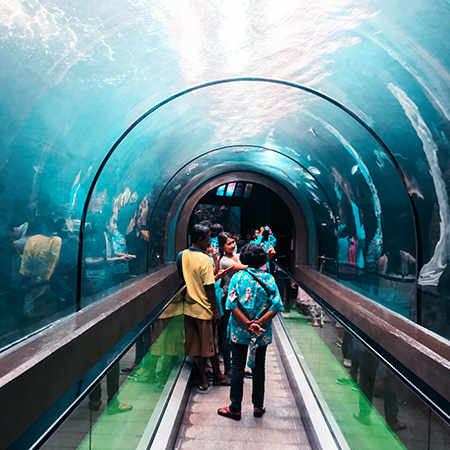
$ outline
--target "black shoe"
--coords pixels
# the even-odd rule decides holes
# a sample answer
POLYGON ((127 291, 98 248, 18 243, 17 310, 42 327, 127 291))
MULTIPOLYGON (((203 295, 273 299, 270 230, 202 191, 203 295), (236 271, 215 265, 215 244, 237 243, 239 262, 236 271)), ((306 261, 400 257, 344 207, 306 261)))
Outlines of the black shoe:
POLYGON ((247 378, 252 378, 252 372, 249 371, 245 371, 244 373, 244 377, 247 378))
POLYGON ((101 398, 100 400, 94 400, 96 401, 90 400, 89 403, 89 409, 92 411, 98 411, 102 403, 102 402, 101 398))

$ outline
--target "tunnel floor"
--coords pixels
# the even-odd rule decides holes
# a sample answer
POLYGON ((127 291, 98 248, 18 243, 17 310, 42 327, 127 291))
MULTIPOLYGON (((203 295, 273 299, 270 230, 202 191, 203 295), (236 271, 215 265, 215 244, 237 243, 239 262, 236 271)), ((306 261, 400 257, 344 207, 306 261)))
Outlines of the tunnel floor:
POLYGON ((251 400, 251 379, 245 378, 244 383, 244 397, 241 421, 236 421, 217 415, 217 409, 230 404, 229 395, 230 389, 226 387, 211 387, 205 393, 194 388, 183 418, 175 449, 179 450, 226 449, 274 449, 295 449, 304 450, 311 449, 290 385, 275 342, 267 349, 266 370, 266 383, 265 402, 267 413, 261 418, 254 418, 251 400))
MULTIPOLYGON (((383 416, 383 399, 381 394, 374 394, 371 426, 363 426, 352 417, 358 411, 359 403, 365 398, 356 384, 338 385, 335 380, 348 376, 348 371, 343 366, 342 350, 335 345, 338 335, 334 320, 325 314, 324 328, 312 327, 307 318, 294 308, 290 313, 282 313, 280 317, 298 356, 309 374, 309 380, 316 395, 328 411, 328 419, 335 422, 350 448, 369 450, 383 448, 420 450, 425 446, 422 411, 418 408, 413 408, 411 396, 405 390, 399 390, 400 410, 400 419, 408 424, 408 430, 395 433, 388 427, 383 416)), ((216 409, 229 404, 229 387, 210 386, 207 392, 200 392, 194 384, 182 419, 175 445, 176 449, 230 448, 261 449, 277 447, 281 448, 311 449, 302 421, 275 339, 268 349, 266 365, 266 402, 267 412, 263 418, 255 419, 252 414, 251 393, 251 379, 245 379, 242 421, 238 422, 219 416, 216 409)), ((133 409, 127 413, 110 415, 106 406, 107 381, 102 381, 102 405, 98 411, 90 411, 88 398, 80 406, 45 445, 44 449, 72 450, 79 449, 111 450, 142 449, 146 448, 171 390, 170 386, 177 375, 180 362, 184 358, 180 355, 164 383, 137 379, 136 375, 152 357, 150 353, 130 376, 120 375, 121 386, 118 396, 121 401, 132 405, 133 409)), ((133 363, 135 351, 133 347, 121 360, 121 368, 129 367, 133 363)))

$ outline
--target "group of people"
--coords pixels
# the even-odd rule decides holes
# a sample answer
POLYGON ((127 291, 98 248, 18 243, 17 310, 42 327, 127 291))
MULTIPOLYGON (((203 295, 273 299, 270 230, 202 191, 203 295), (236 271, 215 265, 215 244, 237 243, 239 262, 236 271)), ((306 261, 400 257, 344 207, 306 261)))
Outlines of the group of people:
POLYGON ((274 255, 273 238, 268 246, 270 231, 264 227, 255 231, 250 242, 241 248, 238 254, 236 250, 236 238, 230 233, 222 231, 219 227, 195 224, 191 232, 191 246, 178 255, 177 264, 180 275, 186 283, 184 311, 185 323, 185 353, 194 358, 199 375, 199 390, 206 391, 209 386, 205 363, 208 358, 213 370, 213 385, 230 386, 230 405, 218 409, 218 414, 235 420, 240 420, 243 394, 243 383, 246 364, 250 367, 253 381, 252 398, 255 417, 261 417, 265 413, 264 400, 265 378, 265 358, 267 346, 272 342, 271 322, 274 316, 283 309, 279 291, 274 278, 267 270, 268 259, 274 255), (219 350, 223 354, 224 374, 220 369, 219 350))

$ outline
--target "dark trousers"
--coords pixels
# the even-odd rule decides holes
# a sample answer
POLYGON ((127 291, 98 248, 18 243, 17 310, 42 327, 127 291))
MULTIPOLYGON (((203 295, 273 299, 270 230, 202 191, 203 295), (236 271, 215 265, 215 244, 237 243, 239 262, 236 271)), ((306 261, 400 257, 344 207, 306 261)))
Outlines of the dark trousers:
POLYGON ((219 348, 221 353, 222 353, 224 365, 224 370, 226 374, 231 371, 231 345, 227 335, 227 331, 230 314, 230 311, 223 308, 224 312, 224 316, 222 316, 222 321, 218 328, 219 336, 219 348))
POLYGON ((151 345, 151 332, 149 327, 137 340, 136 343, 136 348, 135 355, 134 364, 139 364, 143 358, 147 353, 148 352, 151 345))
POLYGON ((278 270, 275 274, 275 278, 278 289, 283 300, 283 293, 285 292, 284 304, 285 310, 289 311, 291 307, 292 288, 290 279, 283 273, 278 270))
MULTIPOLYGON (((360 386, 361 390, 367 398, 370 403, 372 402, 374 385, 375 381, 376 373, 379 363, 377 359, 371 354, 365 351, 359 351, 360 377, 360 386)), ((396 380, 393 374, 387 369, 387 374, 385 379, 383 388, 384 406, 386 421, 389 425, 395 424, 398 419, 398 400, 395 386, 396 380)), ((370 414, 372 406, 367 403, 365 399, 361 397, 360 400, 360 415, 367 416, 370 414)))
MULTIPOLYGON (((239 344, 232 342, 231 345, 232 351, 231 374, 231 383, 230 398, 231 402, 230 409, 233 412, 240 412, 242 404, 243 392, 244 375, 247 356, 248 345, 239 344)), ((252 370, 252 402, 255 407, 260 408, 264 406, 265 382, 265 361, 267 346, 259 346, 256 351, 255 366, 252 370)))
MULTIPOLYGON (((119 382, 120 368, 119 364, 115 364, 107 375, 107 386, 108 404, 113 399, 119 388, 119 382)), ((97 401, 101 399, 101 385, 99 382, 96 387, 95 387, 90 395, 90 401, 97 401)))
POLYGON ((352 359, 353 339, 349 332, 345 331, 344 332, 342 347, 342 351, 343 357, 345 359, 352 359))

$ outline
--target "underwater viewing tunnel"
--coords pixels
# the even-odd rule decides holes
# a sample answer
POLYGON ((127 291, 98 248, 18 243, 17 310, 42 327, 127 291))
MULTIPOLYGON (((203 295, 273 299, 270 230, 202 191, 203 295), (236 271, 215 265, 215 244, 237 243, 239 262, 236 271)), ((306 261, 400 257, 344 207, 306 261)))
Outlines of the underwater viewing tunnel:
MULTIPOLYGON (((2 120, 0 172, 0 324, 0 448, 186 448, 206 442, 226 442, 219 425, 206 431, 194 427, 196 394, 192 386, 190 358, 184 358, 182 284, 175 265, 178 252, 188 247, 192 225, 203 220, 217 221, 244 241, 251 229, 269 225, 278 242, 270 270, 283 281, 282 297, 291 296, 291 308, 275 320, 276 343, 273 357, 281 366, 300 415, 294 422, 270 420, 270 405, 262 426, 292 427, 293 441, 275 441, 289 448, 303 448, 294 436, 297 424, 305 429, 304 448, 372 448, 445 449, 450 445, 450 397, 447 387, 450 365, 450 208, 448 194, 450 186, 450 45, 446 35, 450 3, 444 0, 433 3, 368 0, 271 1, 149 2, 138 0, 86 3, 17 0, 0 2, 0 109, 2 120), (321 326, 312 326, 311 305, 321 310, 321 326), (120 415, 114 407, 131 406, 120 415)), ((265 435, 252 443, 273 442, 265 435)))

